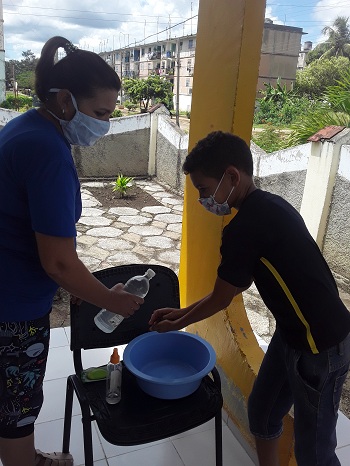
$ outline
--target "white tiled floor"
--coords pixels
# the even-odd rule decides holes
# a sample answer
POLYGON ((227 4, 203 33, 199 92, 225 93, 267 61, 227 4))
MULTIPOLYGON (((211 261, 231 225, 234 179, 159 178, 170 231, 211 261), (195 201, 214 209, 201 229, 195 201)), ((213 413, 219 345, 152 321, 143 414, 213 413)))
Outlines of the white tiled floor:
MULTIPOLYGON (((215 462, 214 433, 214 422, 210 421, 206 424, 181 435, 149 444, 130 447, 122 447, 109 444, 100 436, 94 425, 93 429, 93 437, 95 466, 152 466, 213 466, 215 462)), ((36 447, 44 451, 61 451, 65 395, 66 377, 73 372, 72 354, 69 348, 69 328, 58 328, 51 331, 51 347, 49 355, 46 377, 44 383, 44 391, 45 401, 36 425, 35 435, 36 439, 36 447)), ((239 443, 225 422, 223 422, 223 448, 224 466, 254 466, 253 462, 239 443)), ((73 414, 71 444, 71 452, 75 461, 75 466, 80 466, 84 464, 82 429, 79 404, 75 402, 73 408, 73 414)), ((338 446, 337 453, 342 466, 350 466, 350 422, 344 415, 340 413, 337 431, 338 437, 338 446)), ((108 360, 111 352, 110 348, 86 352, 85 367, 98 366, 108 360)))
MULTIPOLYGON (((114 446, 106 442, 100 435, 95 426, 93 430, 94 457, 96 466, 150 466, 213 466, 215 462, 214 431, 214 420, 206 424, 181 435, 149 444, 129 447, 114 446)), ((66 376, 74 372, 71 352, 69 346, 69 328, 57 328, 51 330, 51 342, 46 375, 44 383, 44 393, 45 401, 36 425, 35 435, 36 439, 36 447, 44 451, 61 451, 65 395, 66 376)), ((224 466, 254 466, 254 464, 225 423, 223 423, 223 446, 224 466)), ((71 442, 71 452, 75 461, 75 466, 84 465, 82 429, 79 404, 76 400, 73 407, 73 416, 71 442)), ((107 361, 111 352, 110 348, 85 352, 84 366, 88 367, 101 365, 107 361)))

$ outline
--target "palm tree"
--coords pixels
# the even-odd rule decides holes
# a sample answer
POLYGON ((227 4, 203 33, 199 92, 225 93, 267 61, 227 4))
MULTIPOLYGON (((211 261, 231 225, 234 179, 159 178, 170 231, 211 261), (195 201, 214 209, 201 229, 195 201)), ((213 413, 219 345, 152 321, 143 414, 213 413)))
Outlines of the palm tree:
POLYGON ((327 50, 320 58, 328 58, 332 56, 345 56, 350 58, 350 26, 348 25, 349 17, 342 16, 338 16, 335 20, 332 26, 327 26, 322 29, 322 33, 329 36, 326 42, 327 46, 328 44, 327 50))

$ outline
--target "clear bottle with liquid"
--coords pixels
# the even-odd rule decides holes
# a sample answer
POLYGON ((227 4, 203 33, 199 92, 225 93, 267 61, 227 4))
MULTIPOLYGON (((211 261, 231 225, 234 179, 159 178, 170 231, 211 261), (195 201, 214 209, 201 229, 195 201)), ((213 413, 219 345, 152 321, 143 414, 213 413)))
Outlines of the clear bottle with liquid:
MULTIPOLYGON (((149 281, 154 277, 155 273, 152 269, 148 269, 144 275, 138 275, 131 278, 127 281, 123 289, 123 290, 140 297, 144 298, 147 294, 149 290, 149 281)), ((101 330, 106 333, 110 333, 123 321, 124 317, 118 314, 109 311, 105 309, 101 309, 101 311, 95 316, 94 321, 97 327, 101 330)))
POLYGON ((117 404, 121 399, 121 394, 122 372, 122 366, 118 352, 118 348, 114 348, 113 352, 107 365, 106 391, 106 399, 107 403, 112 404, 117 404))

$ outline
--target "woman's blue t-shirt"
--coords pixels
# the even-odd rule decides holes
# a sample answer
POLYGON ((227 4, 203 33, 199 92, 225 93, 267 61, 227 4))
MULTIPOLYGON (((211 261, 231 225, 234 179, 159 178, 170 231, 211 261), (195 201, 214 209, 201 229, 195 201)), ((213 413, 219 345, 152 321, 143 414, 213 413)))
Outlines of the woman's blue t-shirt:
POLYGON ((68 142, 52 123, 33 109, 9 122, 0 133, 0 321, 20 321, 34 319, 42 316, 50 310, 53 298, 58 286, 45 272, 40 263, 35 236, 35 232, 58 237, 76 237, 76 223, 80 217, 82 208, 81 204, 80 185, 68 142))

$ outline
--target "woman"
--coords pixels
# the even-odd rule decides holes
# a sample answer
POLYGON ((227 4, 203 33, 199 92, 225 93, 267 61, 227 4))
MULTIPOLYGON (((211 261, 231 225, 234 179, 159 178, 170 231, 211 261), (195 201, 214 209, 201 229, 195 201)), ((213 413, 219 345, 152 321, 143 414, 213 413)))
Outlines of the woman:
POLYGON ((42 388, 49 343, 49 316, 55 291, 60 285, 74 296, 127 317, 137 310, 143 299, 123 291, 123 284, 118 284, 110 290, 101 284, 87 269, 79 259, 75 250, 76 225, 81 213, 80 186, 71 153, 71 144, 89 146, 109 131, 109 115, 115 110, 120 81, 116 73, 97 54, 77 49, 66 38, 56 36, 46 42, 36 68, 36 93, 41 102, 41 108, 32 109, 8 123, 0 134, 0 341, 0 457, 4 466, 67 466, 74 463, 70 455, 42 453, 34 448, 34 425, 43 401, 42 388), (67 55, 55 63, 58 48, 63 48, 67 55))

